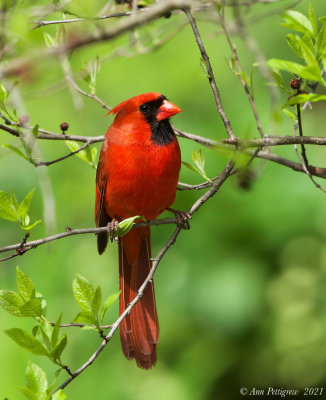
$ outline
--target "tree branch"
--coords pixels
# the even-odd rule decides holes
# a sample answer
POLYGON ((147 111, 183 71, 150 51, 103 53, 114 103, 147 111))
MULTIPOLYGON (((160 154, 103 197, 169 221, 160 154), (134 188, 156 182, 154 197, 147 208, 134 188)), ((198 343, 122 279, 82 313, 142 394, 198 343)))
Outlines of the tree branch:
POLYGON ((297 137, 289 136, 266 136, 260 139, 244 140, 239 138, 233 139, 223 139, 222 142, 229 144, 236 145, 242 148, 258 147, 273 146, 277 146, 299 144, 326 145, 326 137, 301 136, 297 137))
MULTIPOLYGON (((83 234, 99 234, 97 233, 108 231, 108 227, 102 227, 98 228, 94 228, 72 229, 68 228, 65 232, 50 236, 40 239, 23 243, 19 243, 12 245, 7 246, 0 248, 0 253, 19 249, 20 255, 24 253, 41 245, 57 240, 67 237, 83 234)), ((165 219, 160 219, 152 221, 144 222, 138 222, 133 224, 133 228, 148 226, 156 226, 168 224, 176 224, 177 220, 174 218, 167 218, 165 219)))
POLYGON ((235 139, 235 136, 229 120, 227 117, 223 107, 218 87, 217 86, 212 68, 210 62, 209 58, 206 51, 198 29, 196 22, 189 9, 185 7, 184 11, 188 19, 191 26, 196 39, 197 44, 207 69, 207 73, 208 79, 214 95, 215 103, 216 101, 217 110, 224 124, 227 134, 230 139, 235 139))
MULTIPOLYGON (((315 137, 305 136, 301 137, 281 136, 266 136, 262 139, 242 140, 238 138, 232 140, 228 139, 222 140, 224 143, 218 142, 201 136, 186 132, 184 132, 174 127, 174 130, 177 136, 192 140, 206 147, 224 150, 234 151, 230 145, 237 145, 244 149, 252 147, 257 147, 286 145, 290 145, 303 143, 307 144, 322 145, 326 145, 326 138, 322 137, 315 137)), ((70 140, 92 144, 104 141, 104 136, 94 136, 64 135, 45 130, 40 128, 37 139, 48 140, 70 140)), ((275 154, 260 151, 256 156, 258 158, 269 160, 292 169, 298 172, 305 172, 301 165, 291 160, 286 159, 275 154)), ((324 178, 326 178, 326 168, 317 167, 310 165, 310 171, 312 175, 324 178)), ((7 131, 15 136, 18 136, 18 131, 8 127, 8 126, 0 124, 0 129, 7 131)), ((20 129, 25 129, 32 130, 32 127, 23 125, 20 129)), ((249 150, 244 150, 244 152, 250 156, 254 153, 249 150)))
POLYGON ((98 31, 89 35, 74 37, 67 41, 64 45, 48 48, 33 54, 16 58, 13 62, 9 62, 1 68, 0 75, 7 76, 13 73, 13 71, 21 70, 35 60, 36 55, 39 61, 46 60, 50 57, 56 57, 64 54, 68 54, 75 50, 92 44, 115 39, 123 34, 157 19, 175 10, 188 8, 196 3, 192 0, 168 0, 159 2, 153 6, 137 14, 123 20, 115 25, 110 29, 99 32, 98 31))

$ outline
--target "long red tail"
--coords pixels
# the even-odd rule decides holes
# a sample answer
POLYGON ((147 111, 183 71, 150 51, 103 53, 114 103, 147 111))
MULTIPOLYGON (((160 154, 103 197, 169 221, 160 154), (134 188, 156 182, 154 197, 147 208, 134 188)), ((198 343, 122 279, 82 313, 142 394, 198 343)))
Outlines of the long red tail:
MULTIPOLYGON (((159 337, 159 326, 156 308, 154 288, 154 284, 152 281, 146 288, 143 296, 139 302, 133 307, 130 314, 124 319, 120 325, 120 337, 123 352, 128 360, 135 358, 138 366, 145 369, 149 369, 155 365, 157 359, 156 350, 157 344, 159 337)), ((151 268, 151 250, 150 227, 132 229, 128 234, 119 239, 119 284, 121 292, 120 297, 120 305, 119 310, 121 314, 137 294, 138 290, 146 278, 151 268)))

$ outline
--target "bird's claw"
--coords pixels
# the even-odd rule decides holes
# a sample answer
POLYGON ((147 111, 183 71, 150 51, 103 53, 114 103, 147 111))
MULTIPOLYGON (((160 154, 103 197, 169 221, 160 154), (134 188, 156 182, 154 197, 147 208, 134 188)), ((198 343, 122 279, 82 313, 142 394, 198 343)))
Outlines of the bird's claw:
POLYGON ((169 208, 168 210, 174 213, 177 221, 177 225, 182 229, 189 230, 190 228, 190 224, 189 219, 191 219, 193 217, 187 212, 176 210, 169 208))
POLYGON ((112 243, 114 240, 117 241, 117 237, 116 232, 120 229, 118 221, 115 219, 114 219, 107 224, 109 238, 112 243))

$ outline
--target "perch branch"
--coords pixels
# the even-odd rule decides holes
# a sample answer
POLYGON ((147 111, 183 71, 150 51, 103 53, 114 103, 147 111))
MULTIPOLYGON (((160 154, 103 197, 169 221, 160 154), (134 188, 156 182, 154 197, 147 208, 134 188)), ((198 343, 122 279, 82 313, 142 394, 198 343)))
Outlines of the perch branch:
MULTIPOLYGON (((143 283, 138 290, 137 295, 129 304, 123 313, 119 317, 112 326, 112 328, 96 351, 94 352, 92 356, 63 383, 55 391, 63 389, 73 380, 77 377, 96 360, 96 359, 110 341, 121 323, 126 316, 129 315, 132 309, 141 298, 147 286, 152 280, 155 272, 161 260, 170 247, 173 245, 181 231, 181 227, 177 227, 176 229, 164 247, 160 251, 154 259, 151 270, 143 283)), ((194 213, 216 193, 231 173, 233 166, 233 162, 228 162, 225 168, 220 175, 219 178, 208 191, 195 202, 188 212, 192 215, 194 213)))

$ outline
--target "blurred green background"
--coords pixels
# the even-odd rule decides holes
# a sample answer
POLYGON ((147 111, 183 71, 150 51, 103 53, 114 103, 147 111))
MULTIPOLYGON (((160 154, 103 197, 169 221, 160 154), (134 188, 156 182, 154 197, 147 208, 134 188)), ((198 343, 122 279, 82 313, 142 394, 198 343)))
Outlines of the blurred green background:
MULTIPOLYGON (((194 215, 190 231, 183 232, 162 261, 155 276, 156 292, 161 331, 157 366, 149 371, 141 370, 122 356, 118 333, 92 366, 66 389, 67 399, 118 398, 122 400, 167 399, 190 400, 239 398, 239 387, 257 388, 276 387, 298 388, 326 386, 326 194, 316 189, 307 176, 269 162, 257 160, 253 164, 254 180, 250 190, 240 189, 236 176, 229 179, 216 196, 194 215)), ((112 42, 107 42, 74 52, 70 59, 73 73, 97 55, 110 61, 101 65, 97 83, 97 95, 111 106, 135 95, 150 91, 162 92, 184 111, 172 121, 179 129, 218 140, 226 137, 206 76, 200 66, 200 56, 190 27, 186 26, 174 38, 156 51, 131 57, 113 58, 113 51, 129 44, 128 34, 112 42)), ((48 319, 55 320, 60 311, 64 309, 63 322, 70 322, 79 310, 73 299, 71 284, 76 272, 84 275, 95 285, 101 284, 104 297, 118 290, 117 245, 111 244, 103 256, 97 256, 95 236, 86 235, 72 237, 51 243, 0 265, 1 289, 15 290, 15 266, 19 265, 48 301, 48 319)), ((10 79, 17 85, 32 126, 38 122, 41 128, 59 132, 59 124, 65 120, 70 124, 69 133, 94 136, 104 134, 112 120, 97 103, 84 97, 77 96, 83 107, 76 111, 69 89, 64 85, 57 85, 64 77, 60 63, 53 59, 44 60, 34 57, 35 69, 27 77, 10 79)), ((56 232, 63 232, 67 224, 70 228, 93 227, 95 171, 75 156, 47 168, 55 199, 56 232)), ((240 83, 230 70, 225 59, 231 55, 219 26, 203 14, 198 14, 198 24, 210 57, 226 111, 236 134, 243 138, 258 136, 254 118, 240 83)), ((249 31, 256 39, 266 58, 293 58, 286 43, 288 29, 281 26, 281 8, 294 3, 282 1, 274 4, 256 5, 247 13, 249 31)), ((24 374, 28 359, 45 369, 50 383, 55 369, 47 360, 28 354, 0 331, 0 399, 18 400, 24 398, 16 386, 24 384, 24 374)), ((6 149, 0 148, 0 189, 9 192, 12 187, 20 201, 32 188, 36 188, 30 214, 33 219, 44 218, 38 170, 6 149)), ((55 35, 56 27, 52 26, 30 31, 31 5, 26 2, 17 8, 7 26, 11 40, 16 41, 17 53, 44 46, 43 32, 55 35)), ((266 134, 292 134, 292 122, 280 112, 272 114, 267 85, 255 67, 254 74, 256 103, 266 134)), ((101 342, 96 332, 70 328, 63 360, 73 371, 88 359, 101 342)), ((168 19, 163 18, 136 32, 138 43, 132 51, 141 51, 152 43, 158 30, 168 33, 186 18, 182 14, 168 19)), ((305 135, 325 136, 325 105, 319 103, 303 115, 303 126, 305 135)), ((0 220, 0 246, 21 242, 24 233, 14 223, 0 220)), ((104 0, 91 2, 75 0, 66 7, 80 15, 96 15, 105 4, 104 0)), ((51 160, 67 153, 64 142, 38 141, 45 159, 51 160)), ((227 160, 222 156, 204 148, 208 176, 216 176, 227 160)), ((70 35, 91 32, 95 26, 109 27, 114 24, 113 19, 95 23, 90 22, 79 23, 65 27, 70 35)), ((173 230, 172 226, 152 227, 154 255, 164 245, 173 230)), ((1 330, 16 327, 32 329, 32 321, 16 318, 0 310, 1 330)), ((255 60, 240 39, 234 38, 243 68, 247 73, 255 60)), ((202 192, 179 191, 175 208, 188 209, 202 192)), ((311 146, 306 149, 312 165, 324 166, 325 149, 311 146)), ((179 138, 183 161, 191 162, 191 151, 201 148, 195 143, 179 138)), ((200 176, 182 167, 180 181, 194 184, 202 182, 200 176)), ((312 0, 317 16, 326 15, 326 0, 312 0)), ((296 160, 293 147, 274 149, 277 154, 296 160)), ((32 230, 31 239, 47 236, 45 223, 32 230)), ((112 323, 118 316, 117 302, 107 313, 106 323, 112 323)), ((0 144, 18 142, 3 130, 0 135, 0 144)), ((307 14, 308 2, 302 1, 294 8, 307 14)), ((278 105, 279 110, 287 97, 281 93, 278 105)), ((36 1, 32 7, 47 5, 45 1, 36 1)), ((83 82, 79 82, 83 89, 89 90, 83 82)), ((62 372, 58 381, 66 379, 62 372)))

